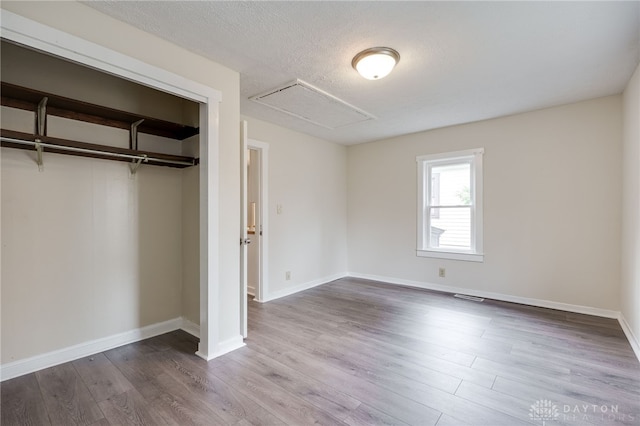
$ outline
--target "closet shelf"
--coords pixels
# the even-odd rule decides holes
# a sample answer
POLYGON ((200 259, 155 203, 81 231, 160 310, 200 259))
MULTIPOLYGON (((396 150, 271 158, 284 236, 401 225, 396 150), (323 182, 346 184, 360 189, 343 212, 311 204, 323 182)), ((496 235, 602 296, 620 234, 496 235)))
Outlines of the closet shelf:
POLYGON ((47 115, 55 116, 129 130, 133 123, 144 120, 137 128, 137 132, 179 140, 183 140, 200 133, 198 128, 149 117, 84 102, 3 82, 0 87, 1 95, 1 105, 31 111, 36 111, 40 102, 44 97, 48 98, 46 109, 47 115))
POLYGON ((198 164, 198 159, 190 157, 165 154, 94 144, 26 133, 4 129, 0 129, 1 143, 2 147, 16 148, 20 149, 33 150, 33 147, 16 142, 12 142, 10 139, 33 142, 37 141, 49 145, 43 150, 46 152, 104 159, 120 161, 131 162, 131 158, 118 157, 112 154, 119 154, 138 157, 147 157, 144 164, 182 168, 193 166, 198 164), (64 148, 69 148, 82 150, 84 152, 75 152, 64 148))

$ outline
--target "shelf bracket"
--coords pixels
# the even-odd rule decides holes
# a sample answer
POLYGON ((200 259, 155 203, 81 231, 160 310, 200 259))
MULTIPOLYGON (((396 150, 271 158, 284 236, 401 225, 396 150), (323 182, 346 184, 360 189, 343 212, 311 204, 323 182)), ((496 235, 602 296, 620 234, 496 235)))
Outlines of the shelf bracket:
POLYGON ((132 176, 134 176, 139 168, 142 162, 147 162, 148 160, 147 155, 143 153, 142 157, 138 158, 137 160, 133 160, 132 164, 130 164, 130 171, 132 176))
POLYGON ((43 154, 43 150, 40 139, 35 139, 36 158, 36 162, 38 166, 38 168, 40 172, 44 171, 43 157, 42 152, 43 154))
POLYGON ((42 136, 46 136, 46 108, 48 100, 48 97, 44 97, 39 103, 37 107, 36 114, 36 134, 42 136))
POLYGON ((145 120, 141 119, 131 124, 130 137, 130 149, 137 150, 138 148, 138 133, 137 129, 140 124, 145 120))

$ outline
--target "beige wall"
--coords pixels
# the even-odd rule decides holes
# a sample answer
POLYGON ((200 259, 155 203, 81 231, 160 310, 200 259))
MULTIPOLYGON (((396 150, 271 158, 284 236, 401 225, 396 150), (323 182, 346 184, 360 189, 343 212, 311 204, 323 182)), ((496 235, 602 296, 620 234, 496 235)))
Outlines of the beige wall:
POLYGON ((503 294, 613 310, 619 310, 620 255, 621 157, 621 96, 604 98, 502 118, 415 134, 350 147, 348 151, 348 192, 349 272, 503 294), (484 263, 432 259, 416 257, 416 155, 469 149, 484 146, 484 263), (438 278, 438 267, 446 267, 446 278, 438 278))
POLYGON ((268 228, 269 236, 269 287, 271 296, 281 294, 291 289, 347 272, 346 229, 346 206, 347 202, 346 181, 346 147, 325 141, 252 118, 247 117, 249 138, 269 144, 269 198, 268 202, 269 218, 268 228), (291 271, 291 280, 285 280, 285 271, 291 271), (276 206, 282 204, 282 213, 277 215, 276 206))
POLYGON ((6 363, 178 317, 181 313, 181 209, 180 202, 181 171, 154 167, 142 167, 135 179, 130 179, 127 163, 76 158, 45 153, 45 172, 39 172, 30 152, 2 148, 2 362, 6 363))
POLYGON ((624 113, 623 126, 624 137, 623 150, 623 197, 622 220, 622 285, 621 312, 635 336, 636 345, 640 347, 640 191, 640 65, 628 84, 623 96, 624 113))
MULTIPOLYGON (((239 223, 238 209, 239 203, 239 154, 238 150, 239 132, 239 77, 238 73, 151 35, 108 17, 77 2, 11 2, 3 1, 0 7, 28 18, 138 59, 152 65, 169 71, 218 90, 222 93, 219 122, 220 158, 220 245, 219 298, 225 302, 218 314, 221 341, 237 336, 239 331, 239 261, 237 240, 239 223)), ((198 278, 196 274, 184 274, 185 285, 190 286, 180 307, 180 293, 175 299, 178 308, 170 308, 177 314, 181 314, 198 323, 199 315, 198 303, 193 300, 197 297, 198 278)), ((86 339, 89 335, 81 331, 76 336, 61 338, 53 349, 47 345, 22 351, 23 356, 66 346, 86 339)), ((87 182, 88 187, 82 193, 85 197, 101 194, 98 183, 87 182)), ((175 185, 169 185, 174 198, 184 196, 179 180, 175 185)), ((8 326, 4 319, 4 309, 11 301, 4 289, 6 284, 3 275, 3 327, 8 326)), ((39 317, 36 304, 21 308, 30 310, 42 321, 49 320, 47 316, 39 317)), ((100 329, 91 334, 93 338, 103 337, 111 331, 100 329)), ((183 223, 184 215, 176 213, 171 222, 183 223)), ((128 320, 118 324, 118 329, 125 329, 134 323, 128 320)), ((2 251, 4 276, 5 257, 12 255, 6 248, 2 251)), ((157 319, 150 315, 137 326, 157 319)), ((32 265, 31 259, 21 259, 24 266, 32 265)), ((190 259, 199 254, 195 251, 185 255, 190 259)), ((11 327, 24 331, 21 325, 12 323, 11 327)), ((136 293, 130 303, 136 303, 140 295, 136 293)), ((179 237, 175 246, 180 246, 184 241, 179 237)), ((189 235, 198 235, 197 230, 191 229, 189 235)), ((123 186, 117 192, 128 194, 123 186)), ((108 163, 115 168, 122 164, 108 163)), ((3 187, 3 207, 6 194, 3 187)), ((4 243, 6 229, 2 229, 4 243)), ((66 175, 59 179, 72 179, 66 175)), ((3 352, 5 336, 3 328, 3 352)), ((12 361, 3 357, 3 362, 12 361)), ((155 193, 152 188, 146 192, 155 193)))
POLYGON ((199 166, 182 169, 182 205, 183 209, 182 224, 182 316, 196 325, 200 323, 200 284, 199 229, 199 166))

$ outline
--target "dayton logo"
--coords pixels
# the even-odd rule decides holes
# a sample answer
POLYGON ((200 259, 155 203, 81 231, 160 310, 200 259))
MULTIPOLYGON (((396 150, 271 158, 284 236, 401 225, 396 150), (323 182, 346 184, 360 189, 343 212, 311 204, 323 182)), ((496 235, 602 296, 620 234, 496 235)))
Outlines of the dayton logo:
POLYGON ((549 400, 541 399, 532 404, 529 411, 529 416, 532 420, 537 421, 541 421, 543 426, 545 426, 547 421, 555 421, 559 417, 559 413, 558 408, 553 402, 549 400))

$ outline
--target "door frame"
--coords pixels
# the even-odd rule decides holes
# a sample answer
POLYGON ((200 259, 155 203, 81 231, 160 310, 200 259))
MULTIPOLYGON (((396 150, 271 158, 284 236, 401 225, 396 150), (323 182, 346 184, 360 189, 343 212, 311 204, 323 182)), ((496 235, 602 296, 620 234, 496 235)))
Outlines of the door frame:
POLYGON ((252 149, 258 151, 258 157, 260 173, 259 178, 259 208, 257 212, 261 228, 253 237, 252 244, 258 244, 259 260, 258 281, 254 301, 261 302, 268 300, 269 289, 268 268, 268 249, 269 245, 268 218, 268 182, 269 144, 247 137, 247 129, 248 125, 246 121, 241 121, 240 157, 241 165, 241 203, 240 258, 240 330, 245 339, 248 334, 248 312, 247 279, 248 252, 246 240, 247 236, 247 197, 248 193, 247 182, 247 150, 252 149))
POLYGON ((268 228, 268 214, 269 210, 268 205, 268 175, 269 153, 269 144, 253 139, 248 139, 247 144, 248 148, 258 151, 258 156, 260 168, 259 187, 259 210, 257 213, 261 228, 257 234, 257 241, 259 245, 259 276, 256 290, 255 299, 258 303, 268 300, 269 289, 268 260, 269 235, 268 228))

